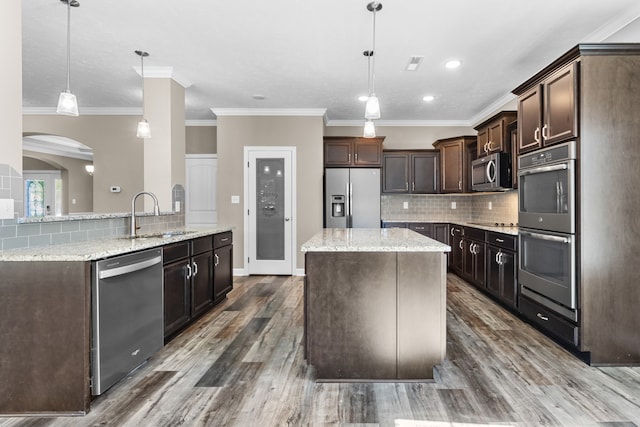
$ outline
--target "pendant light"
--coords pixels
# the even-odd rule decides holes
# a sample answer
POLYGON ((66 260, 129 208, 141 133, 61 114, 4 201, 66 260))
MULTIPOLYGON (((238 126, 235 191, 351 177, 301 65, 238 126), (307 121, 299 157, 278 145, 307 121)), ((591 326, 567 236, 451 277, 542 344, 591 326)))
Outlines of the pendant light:
POLYGON ((365 112, 365 119, 380 119, 380 110, 379 101, 375 93, 375 44, 376 22, 376 13, 382 9, 382 3, 375 1, 368 4, 366 9, 373 13, 372 49, 369 51, 365 51, 364 55, 368 57, 369 67, 369 96, 366 103, 365 112))
POLYGON ((372 120, 366 120, 365 122, 363 136, 365 138, 374 138, 376 137, 375 128, 374 124, 372 120))
POLYGON ((70 14, 71 7, 79 7, 80 3, 76 0, 60 0, 67 5, 67 86, 65 91, 61 92, 58 102, 57 109, 58 114, 73 116, 78 116, 79 114, 76 96, 70 90, 70 14))
POLYGON ((144 57, 149 56, 149 53, 141 50, 136 50, 135 53, 140 56, 141 64, 142 88, 143 109, 143 113, 142 120, 138 123, 137 130, 137 138, 151 138, 150 126, 144 116, 144 102, 145 98, 144 93, 144 68, 143 63, 144 57))

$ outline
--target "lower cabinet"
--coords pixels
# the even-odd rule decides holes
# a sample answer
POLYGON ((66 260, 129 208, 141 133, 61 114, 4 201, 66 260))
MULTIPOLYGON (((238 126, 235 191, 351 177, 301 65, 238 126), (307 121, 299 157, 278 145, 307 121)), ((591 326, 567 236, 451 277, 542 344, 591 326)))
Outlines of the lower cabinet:
POLYGON ((516 273, 517 269, 515 250, 517 243, 517 237, 496 233, 488 233, 487 237, 486 280, 486 286, 487 290, 509 306, 515 308, 517 305, 517 277, 516 273))
POLYGON ((464 228, 453 224, 450 226, 451 250, 449 268, 452 271, 460 277, 464 277, 463 270, 463 254, 465 253, 464 238, 464 228))
POLYGON ((228 292, 232 290, 233 286, 232 267, 232 232, 227 232, 214 235, 214 250, 213 255, 214 259, 213 280, 213 296, 215 303, 225 298, 228 292))
POLYGON ((485 250, 486 246, 485 241, 485 232, 478 229, 465 227, 464 237, 462 244, 462 249, 463 253, 462 260, 462 274, 465 279, 476 286, 481 288, 485 288, 485 250))
POLYGON ((186 326, 197 317, 209 310, 216 302, 221 301, 232 288, 233 279, 232 274, 232 232, 226 232, 163 246, 164 278, 164 334, 165 340, 186 326))

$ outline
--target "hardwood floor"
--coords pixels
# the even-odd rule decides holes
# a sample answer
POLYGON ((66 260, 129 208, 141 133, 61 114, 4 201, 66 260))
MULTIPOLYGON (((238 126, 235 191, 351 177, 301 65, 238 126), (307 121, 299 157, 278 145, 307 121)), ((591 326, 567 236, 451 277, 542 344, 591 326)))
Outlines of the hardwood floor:
POLYGON ((640 426, 640 367, 589 367, 455 276, 448 275, 447 358, 436 370, 434 382, 382 383, 315 383, 313 371, 303 360, 302 336, 303 332, 302 277, 235 277, 234 289, 225 301, 164 347, 153 359, 92 403, 92 411, 84 417, 40 418, 0 418, 0 426, 319 426, 325 425, 423 427, 492 424, 523 426, 640 426))

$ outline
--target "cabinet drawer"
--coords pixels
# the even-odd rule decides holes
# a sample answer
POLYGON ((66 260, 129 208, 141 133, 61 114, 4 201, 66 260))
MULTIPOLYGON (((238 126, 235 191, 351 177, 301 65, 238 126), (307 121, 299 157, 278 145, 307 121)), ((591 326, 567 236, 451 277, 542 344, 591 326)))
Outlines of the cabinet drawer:
POLYGON ((464 227, 464 236, 469 239, 473 239, 481 242, 485 242, 486 235, 485 231, 480 229, 468 227, 464 227))
POLYGON ((232 244, 232 232, 230 231, 228 232, 221 233, 213 235, 213 240, 214 248, 217 248, 232 244))
POLYGON ((163 246, 163 262, 165 265, 183 258, 189 257, 189 241, 180 242, 169 245, 163 246))
POLYGON ((382 227, 383 228, 407 228, 407 223, 401 222, 383 222, 382 227))
POLYGON ((491 232, 487 232, 486 242, 494 246, 500 247, 508 250, 515 251, 517 250, 517 236, 509 235, 501 233, 491 232))
POLYGON ((519 305, 521 313, 533 323, 539 326, 543 329, 549 332, 557 338, 577 348, 579 340, 579 327, 563 319, 547 308, 523 296, 520 296, 519 305))
POLYGON ((211 236, 206 236, 198 238, 191 240, 192 250, 192 255, 198 254, 212 250, 213 246, 213 241, 211 236))
POLYGON ((432 224, 428 223, 408 223, 408 228, 421 234, 427 237, 431 237, 433 235, 432 228, 432 224))

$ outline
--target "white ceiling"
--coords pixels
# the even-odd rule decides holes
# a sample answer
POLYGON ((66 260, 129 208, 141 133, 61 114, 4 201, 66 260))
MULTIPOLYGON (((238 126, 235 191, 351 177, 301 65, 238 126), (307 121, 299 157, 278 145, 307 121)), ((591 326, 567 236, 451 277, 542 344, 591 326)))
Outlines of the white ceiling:
MULTIPOLYGON (((277 109, 325 109, 329 124, 346 124, 363 120, 364 105, 356 98, 367 93, 367 61, 361 52, 371 48, 372 14, 366 10, 367 0, 326 0, 320 3, 306 0, 177 0, 80 0, 81 6, 71 10, 71 89, 77 96, 81 114, 140 114, 142 101, 141 80, 134 70, 140 63, 134 49, 149 51, 144 73, 157 67, 172 67, 175 78, 190 85, 185 91, 187 121, 210 121, 216 118, 211 109, 242 108, 277 109), (253 99, 253 95, 264 95, 264 100, 253 99)), ((601 42, 640 16, 639 0, 386 0, 376 18, 376 90, 382 109, 381 123, 470 124, 481 120, 484 115, 512 99, 511 90, 579 42, 601 42), (404 70, 412 54, 425 56, 420 68, 413 73, 404 70), (459 58, 463 65, 455 71, 446 70, 442 64, 449 58, 459 58), (421 100, 426 93, 437 97, 429 105, 421 100)), ((23 0, 23 105, 25 113, 52 112, 66 83, 66 5, 58 0, 23 0)))

